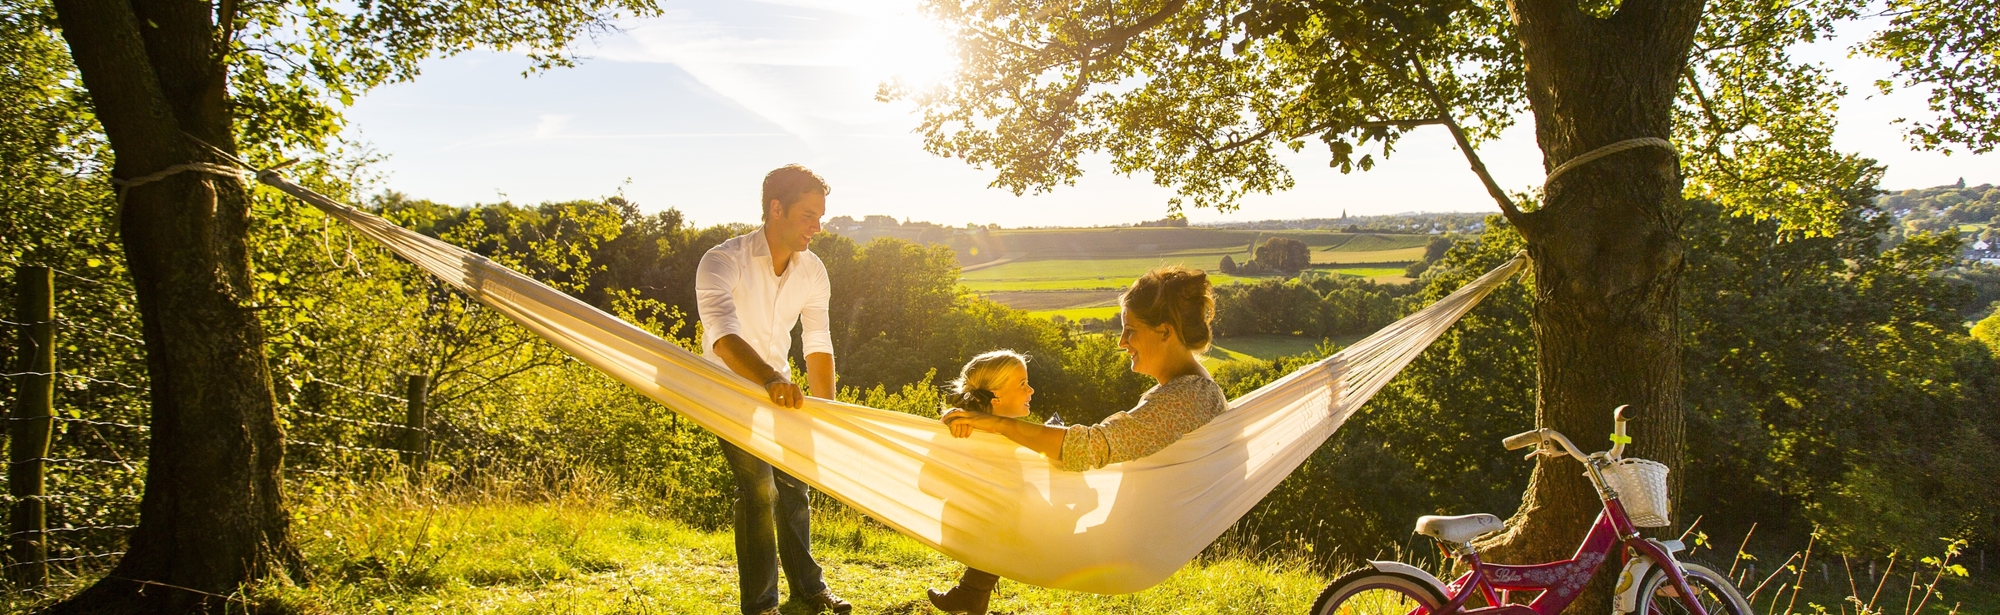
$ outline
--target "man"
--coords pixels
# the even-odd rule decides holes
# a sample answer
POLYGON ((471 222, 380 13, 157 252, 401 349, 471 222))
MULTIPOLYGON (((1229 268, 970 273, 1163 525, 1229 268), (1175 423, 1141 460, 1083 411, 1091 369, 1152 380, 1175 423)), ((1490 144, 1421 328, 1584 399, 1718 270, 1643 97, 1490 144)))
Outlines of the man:
MULTIPOLYGON (((797 164, 770 171, 762 182, 762 227, 724 242, 704 254, 697 271, 696 289, 705 357, 764 387, 772 402, 781 408, 801 408, 805 396, 789 377, 790 331, 803 319, 803 349, 811 395, 823 398, 834 397, 834 362, 828 322, 829 279, 822 261, 806 249, 819 229, 829 188, 819 176, 797 164)), ((852 606, 830 592, 810 551, 810 516, 807 485, 724 440, 720 445, 736 479, 734 529, 742 613, 749 615, 778 614, 777 566, 781 563, 793 597, 818 611, 849 612, 852 606)))

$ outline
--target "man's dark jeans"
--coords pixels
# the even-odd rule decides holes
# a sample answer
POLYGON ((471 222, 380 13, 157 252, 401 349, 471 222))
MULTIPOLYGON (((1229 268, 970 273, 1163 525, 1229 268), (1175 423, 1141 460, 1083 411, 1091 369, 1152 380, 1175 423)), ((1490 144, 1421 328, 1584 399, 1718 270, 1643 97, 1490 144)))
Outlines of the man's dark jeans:
POLYGON ((826 589, 821 567, 813 560, 810 548, 810 511, 807 485, 724 440, 720 446, 735 476, 734 533, 739 579, 740 603, 743 613, 753 615, 779 605, 778 568, 781 562, 794 599, 817 594, 826 589))

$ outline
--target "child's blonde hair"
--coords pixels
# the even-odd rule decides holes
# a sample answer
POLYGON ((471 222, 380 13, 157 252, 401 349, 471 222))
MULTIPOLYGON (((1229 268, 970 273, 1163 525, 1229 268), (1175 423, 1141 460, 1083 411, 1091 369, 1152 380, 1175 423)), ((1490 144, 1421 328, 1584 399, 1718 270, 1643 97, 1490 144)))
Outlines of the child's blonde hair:
POLYGON ((947 385, 946 401, 958 408, 989 413, 992 409, 991 403, 995 396, 993 389, 1007 372, 1007 368, 1017 366, 1025 372, 1029 358, 1021 353, 1004 349, 983 353, 974 357, 962 368, 960 376, 947 385))

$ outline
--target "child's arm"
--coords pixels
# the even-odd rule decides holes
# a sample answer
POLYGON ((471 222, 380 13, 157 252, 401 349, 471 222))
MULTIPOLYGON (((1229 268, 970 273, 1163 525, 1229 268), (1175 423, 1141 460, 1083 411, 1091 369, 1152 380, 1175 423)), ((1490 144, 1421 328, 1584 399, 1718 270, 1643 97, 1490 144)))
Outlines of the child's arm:
POLYGON ((980 412, 953 410, 940 418, 952 429, 953 436, 966 437, 971 429, 1000 434, 1020 445, 1040 453, 1054 460, 1059 460, 1066 430, 980 412), (962 430, 967 435, 960 435, 962 430))

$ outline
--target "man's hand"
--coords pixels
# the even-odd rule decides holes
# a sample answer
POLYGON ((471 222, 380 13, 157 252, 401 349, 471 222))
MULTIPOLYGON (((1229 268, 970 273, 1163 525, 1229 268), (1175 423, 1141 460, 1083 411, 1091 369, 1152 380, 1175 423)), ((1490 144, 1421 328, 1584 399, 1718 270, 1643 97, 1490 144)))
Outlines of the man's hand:
MULTIPOLYGON (((723 359, 726 366, 739 375, 757 382, 762 382, 772 402, 782 408, 802 408, 805 396, 799 387, 788 379, 784 373, 765 363, 743 339, 735 335, 726 335, 714 344, 714 351, 723 359)), ((829 356, 827 363, 831 363, 829 356)))
POLYGON ((796 409, 802 407, 805 396, 797 385, 786 379, 779 377, 765 383, 765 387, 772 402, 780 407, 796 409))

